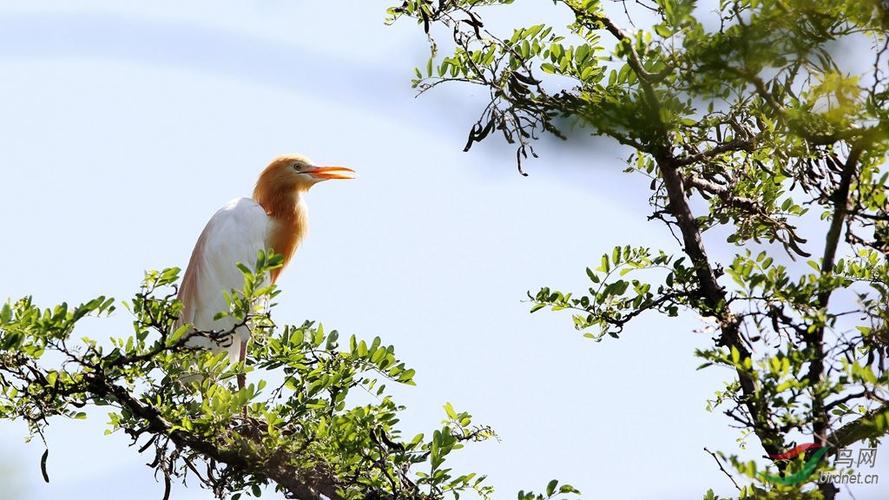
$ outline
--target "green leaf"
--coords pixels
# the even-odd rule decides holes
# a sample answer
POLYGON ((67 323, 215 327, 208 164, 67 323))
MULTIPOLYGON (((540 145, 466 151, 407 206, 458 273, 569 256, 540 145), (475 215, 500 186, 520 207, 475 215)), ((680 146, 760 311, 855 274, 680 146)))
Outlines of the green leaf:
POLYGON ((656 24, 654 27, 656 33, 660 36, 664 38, 668 38, 668 37, 672 36, 672 30, 664 24, 656 24))
POLYGON ((10 323, 12 319, 12 308, 8 302, 3 304, 2 308, 0 308, 0 324, 5 325, 10 323))
POLYGON ((453 407, 451 403, 447 402, 444 406, 445 411, 449 418, 453 419, 457 419, 457 414, 453 407))
POLYGON ((557 480, 553 479, 547 485, 546 489, 546 493, 547 497, 552 497, 555 493, 558 482, 557 480))

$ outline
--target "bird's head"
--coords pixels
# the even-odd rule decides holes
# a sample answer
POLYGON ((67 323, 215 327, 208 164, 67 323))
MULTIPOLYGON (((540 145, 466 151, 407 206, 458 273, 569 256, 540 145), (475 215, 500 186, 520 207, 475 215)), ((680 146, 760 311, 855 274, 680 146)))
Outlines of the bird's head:
POLYGON ((349 168, 338 166, 318 166, 306 157, 299 155, 283 155, 273 160, 261 173, 254 190, 254 199, 265 206, 264 202, 277 203, 284 198, 291 198, 301 192, 307 191, 313 185, 321 181, 332 179, 350 179, 355 178, 355 172, 349 168))
POLYGON ((283 155, 273 160, 262 172, 257 183, 257 189, 262 189, 268 191, 304 191, 320 181, 332 179, 355 179, 355 172, 349 168, 338 166, 317 166, 309 158, 299 155, 283 155))

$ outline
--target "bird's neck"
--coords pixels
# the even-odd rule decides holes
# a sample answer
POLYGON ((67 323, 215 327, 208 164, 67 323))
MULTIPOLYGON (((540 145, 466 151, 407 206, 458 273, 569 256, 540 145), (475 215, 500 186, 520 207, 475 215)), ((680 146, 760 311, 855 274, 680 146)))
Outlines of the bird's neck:
POLYGON ((274 283, 281 271, 290 261, 307 230, 307 212, 305 203, 299 191, 290 191, 288 192, 279 192, 257 197, 257 193, 254 193, 255 200, 265 209, 271 220, 270 228, 267 234, 266 243, 267 247, 282 255, 284 259, 282 267, 272 271, 271 278, 274 283))

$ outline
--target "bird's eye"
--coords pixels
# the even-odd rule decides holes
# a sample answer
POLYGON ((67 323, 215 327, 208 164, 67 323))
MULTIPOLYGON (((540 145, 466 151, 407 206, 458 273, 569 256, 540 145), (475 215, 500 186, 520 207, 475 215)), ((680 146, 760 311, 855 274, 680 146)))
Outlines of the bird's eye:
POLYGON ((300 163, 294 163, 292 166, 293 169, 298 172, 302 170, 302 167, 300 163))

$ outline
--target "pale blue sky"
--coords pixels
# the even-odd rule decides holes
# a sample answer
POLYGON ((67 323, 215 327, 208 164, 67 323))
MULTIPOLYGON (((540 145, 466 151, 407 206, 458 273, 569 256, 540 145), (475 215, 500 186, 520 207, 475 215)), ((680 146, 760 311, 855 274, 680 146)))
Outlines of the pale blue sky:
MULTIPOLYGON (((409 406, 402 423, 408 432, 428 431, 438 424, 446 400, 496 428, 502 440, 468 447, 454 465, 488 474, 500 498, 514 498, 516 489, 540 488, 554 476, 587 492, 584 498, 698 499, 708 487, 728 495, 734 490, 702 447, 734 451, 736 434, 721 415, 705 413, 705 401, 729 373, 695 370, 694 347, 709 343, 694 317, 668 321, 651 315, 628 327, 623 339, 595 344, 574 333, 568 316, 542 312, 529 316, 524 292, 544 284, 579 290, 585 285, 584 267, 617 242, 672 248, 675 244, 662 225, 646 222, 647 181, 619 173, 626 153, 600 140, 538 144, 542 158, 528 164, 529 178, 516 174, 511 149, 490 141, 465 154, 461 150, 479 98, 467 87, 453 87, 415 100, 408 84, 413 66, 425 62, 422 32, 407 22, 388 29, 382 23, 386 1, 147 1, 0 2, 0 211, 4 216, 0 298, 33 294, 39 303, 77 302, 102 293, 125 299, 135 290, 144 269, 186 264, 195 239, 211 213, 231 198, 249 194, 258 171, 276 154, 300 151, 319 162, 349 165, 360 173, 359 181, 319 185, 309 196, 311 231, 292 266, 282 276, 277 321, 298 323, 313 318, 342 331, 394 343, 400 356, 418 372, 418 387, 396 389, 400 400, 409 406)), ((104 437, 105 412, 93 412, 86 422, 54 421, 49 430, 51 484, 43 484, 39 470, 40 444, 25 445, 23 424, 0 423, 0 484, 13 499, 157 499, 163 490, 123 435, 104 437)), ((91 321, 78 333, 100 338, 128 333, 131 319, 122 309, 111 320, 91 321)), ((507 24, 519 24, 550 8, 552 3, 523 1, 507 24)), ((173 499, 209 499, 207 491, 177 487, 173 499)), ((889 458, 877 462, 889 480, 889 458)), ((876 498, 876 492, 862 489, 856 498, 876 498)))

